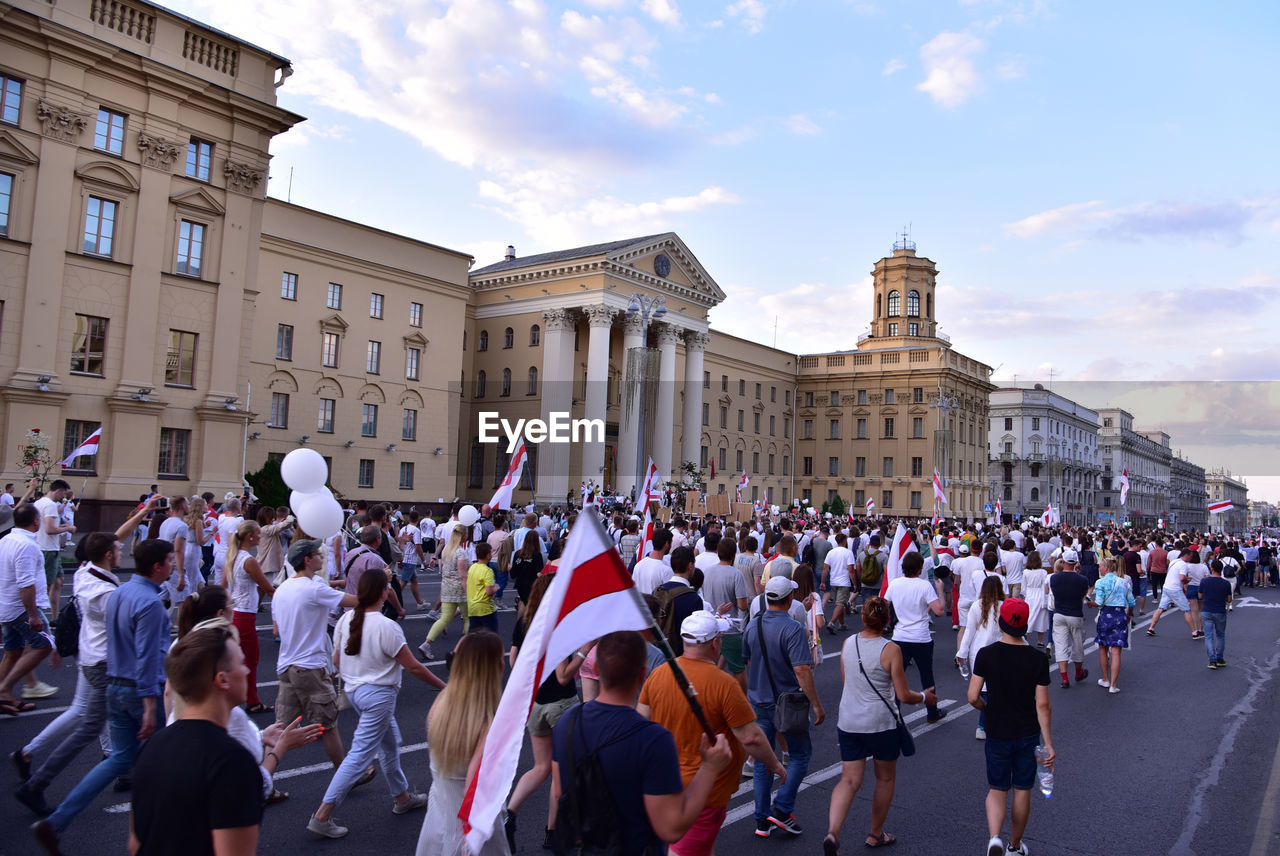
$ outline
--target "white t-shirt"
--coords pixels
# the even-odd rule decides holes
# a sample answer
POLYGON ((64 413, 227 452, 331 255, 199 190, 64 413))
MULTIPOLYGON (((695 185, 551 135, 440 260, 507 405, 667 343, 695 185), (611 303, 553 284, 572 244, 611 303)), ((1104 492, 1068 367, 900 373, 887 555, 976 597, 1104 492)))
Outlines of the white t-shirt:
POLYGON ((636 563, 633 569, 633 577, 637 590, 644 594, 651 594, 656 588, 672 579, 673 573, 669 565, 661 560, 655 559, 651 556, 647 556, 636 563))
POLYGON ((1055 545, 1050 541, 1041 542, 1036 545, 1036 550, 1040 553, 1043 566, 1048 567, 1052 564, 1049 560, 1055 549, 1055 545))
POLYGON ((0 506, 15 506, 15 501, 14 496, 6 491, 7 492, 0 493, 0 506))
POLYGON ((1187 574, 1187 563, 1179 558, 1169 564, 1165 584, 1165 588, 1182 589, 1182 580, 1187 574))
POLYGON ((223 515, 218 518, 216 526, 216 538, 214 544, 215 555, 224 556, 229 547, 231 539, 239 525, 244 521, 244 517, 223 515))
POLYGON ((327 655, 327 615, 338 607, 345 593, 330 586, 323 579, 298 575, 288 579, 277 588, 272 600, 273 618, 279 630, 281 640, 277 663, 277 672, 282 673, 290 666, 312 669, 325 668, 327 655))
POLYGON ((35 537, 38 548, 42 551, 57 551, 61 549, 60 539, 59 535, 51 535, 46 533, 45 528, 48 519, 52 518, 55 525, 59 524, 61 517, 61 512, 57 503, 50 496, 45 496, 38 500, 34 504, 40 514, 40 525, 35 537))
POLYGON ((974 599, 976 599, 976 595, 969 595, 968 581, 969 577, 980 573, 985 569, 981 558, 970 555, 956 558, 951 562, 951 570, 959 591, 959 603, 966 605, 974 599))
POLYGON ((853 560, 853 554, 847 547, 835 546, 825 556, 824 564, 830 568, 829 575, 829 584, 833 586, 850 587, 852 583, 849 572, 849 568, 853 560))
POLYGON ((1001 563, 1005 569, 1007 582, 1009 586, 1022 584, 1026 557, 1018 551, 1005 551, 1001 550, 999 556, 1001 563))
POLYGON ((333 632, 334 649, 339 653, 339 667, 346 692, 362 685, 390 686, 400 688, 402 669, 396 659, 399 651, 407 645, 403 629, 396 623, 375 610, 364 613, 360 653, 356 655, 348 655, 345 651, 350 632, 350 626, 356 611, 349 611, 340 618, 333 632))
POLYGON ((898 618, 892 637, 895 642, 914 642, 923 643, 931 641, 931 633, 929 627, 929 605, 938 600, 937 592, 925 579, 918 577, 902 577, 892 580, 886 588, 885 597, 893 606, 898 618))
POLYGON ((405 539, 405 546, 403 551, 404 557, 404 563, 415 564, 419 561, 419 553, 422 544, 423 538, 421 530, 412 524, 407 524, 400 529, 400 536, 405 539), (413 545, 417 546, 419 550, 413 550, 413 545))
POLYGON ((1025 541, 1025 536, 1023 532, 1019 530, 1010 531, 1009 537, 1014 541, 1016 547, 1021 550, 1025 541))
POLYGON ((717 552, 703 552, 698 554, 694 561, 695 567, 703 571, 704 575, 712 567, 720 563, 717 552))
POLYGON ((421 519, 419 526, 423 540, 428 540, 436 537, 436 523, 432 518, 426 517, 421 519))
POLYGON ((972 571, 965 575, 959 601, 965 605, 979 600, 981 588, 987 577, 994 577, 1000 579, 1004 590, 1007 595, 1009 588, 1009 580, 995 571, 988 572, 978 559, 979 564, 977 569, 972 571))

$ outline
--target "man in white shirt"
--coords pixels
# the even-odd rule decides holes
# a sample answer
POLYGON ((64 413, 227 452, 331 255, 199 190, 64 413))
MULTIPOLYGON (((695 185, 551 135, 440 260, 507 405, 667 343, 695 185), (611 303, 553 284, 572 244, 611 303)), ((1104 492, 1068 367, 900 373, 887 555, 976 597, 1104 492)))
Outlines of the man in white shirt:
POLYGON ((1021 594, 1026 558, 1022 553, 1016 550, 1012 537, 1005 539, 999 554, 1000 563, 1004 569, 1006 581, 1006 587, 1010 597, 1021 598, 1021 594))
POLYGON ((651 594, 655 589, 669 581, 674 576, 668 560, 673 538, 672 533, 666 529, 656 529, 652 539, 653 550, 647 556, 636 563, 632 573, 637 590, 642 594, 651 594))
POLYGON ((891 637, 902 651, 904 671, 913 660, 920 672, 923 690, 926 695, 927 721, 931 723, 942 719, 947 713, 937 707, 932 663, 933 643, 929 626, 930 614, 942 616, 943 608, 935 590, 928 582, 920 577, 923 567, 923 558, 919 552, 909 552, 902 560, 902 576, 891 581, 886 589, 885 599, 892 604, 898 620, 891 637))
POLYGON ((0 541, 0 625, 2 629, 4 653, 0 663, 0 714, 17 715, 18 705, 11 689, 52 652, 53 647, 45 614, 50 609, 49 588, 45 582, 45 562, 35 537, 45 519, 35 505, 22 505, 15 508, 13 531, 0 541))
MULTIPOLYGON (((346 756, 337 727, 337 696, 326 669, 331 657, 327 617, 337 607, 349 608, 357 606, 357 595, 342 592, 343 583, 328 583, 315 576, 323 565, 320 540, 300 540, 290 546, 287 562, 298 571, 277 588, 271 603, 274 621, 281 637, 277 665, 279 690, 276 702, 276 719, 285 726, 301 715, 307 724, 320 724, 323 728, 322 744, 336 770, 346 756)), ((372 766, 356 784, 363 784, 372 779, 376 768, 372 766)))
POLYGON ((0 494, 0 506, 14 507, 15 503, 14 495, 15 487, 13 483, 6 483, 3 494, 0 494))
POLYGON ((853 553, 847 548, 848 538, 842 533, 838 533, 835 537, 836 546, 826 553, 821 576, 821 590, 831 592, 830 596, 835 605, 831 620, 827 625, 828 634, 834 635, 837 629, 845 627, 845 613, 849 606, 853 588, 853 584, 850 575, 850 568, 854 560, 853 553))
POLYGON ((437 525, 433 518, 428 515, 421 518, 418 525, 421 532, 424 569, 427 565, 438 566, 435 561, 437 534, 437 525))
POLYGON ((547 548, 545 540, 539 535, 537 529, 538 518, 532 513, 526 513, 522 527, 512 534, 513 542, 513 553, 518 553, 522 548, 525 538, 531 536, 538 538, 539 547, 544 560, 547 555, 547 548))
POLYGON ((70 485, 62 479, 55 479, 51 484, 50 492, 34 503, 40 517, 40 524, 36 537, 36 543, 43 555, 43 567, 46 579, 48 602, 59 605, 64 574, 61 561, 61 533, 75 533, 75 526, 63 524, 61 504, 70 492, 70 485))
POLYGON ((717 528, 708 531, 703 540, 699 542, 703 547, 703 552, 697 553, 693 565, 705 574, 712 567, 719 563, 719 558, 717 553, 722 537, 721 531, 717 528))
POLYGON ((241 515, 241 506, 238 498, 233 497, 225 503, 224 508, 218 518, 215 529, 214 556, 214 563, 212 571, 212 579, 216 580, 220 579, 224 569, 225 561, 231 538, 244 519, 241 515))

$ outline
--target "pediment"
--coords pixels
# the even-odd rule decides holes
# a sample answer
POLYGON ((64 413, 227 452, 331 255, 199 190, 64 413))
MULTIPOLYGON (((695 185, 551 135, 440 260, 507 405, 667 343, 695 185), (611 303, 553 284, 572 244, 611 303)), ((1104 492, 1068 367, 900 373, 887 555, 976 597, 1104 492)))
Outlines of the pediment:
POLYGON ((429 342, 421 333, 415 332, 404 338, 404 343, 407 348, 414 348, 425 349, 429 342))
POLYGON ((837 407, 830 407, 825 411, 825 415, 832 417, 839 417, 843 415, 841 410, 837 407))
POLYGON ((801 410, 798 415, 802 418, 811 418, 816 415, 816 411, 810 408, 806 408, 801 410))
POLYGON ((32 165, 37 164, 39 160, 37 155, 10 132, 6 131, 0 131, 0 158, 25 164, 32 165))
POLYGON ((729 407, 732 403, 732 398, 729 394, 725 393, 720 396, 717 401, 720 406, 729 407))
POLYGON ((344 333, 349 328, 349 324, 338 314, 334 314, 320 320, 320 326, 322 331, 344 333))
POLYGON ((928 408, 921 405, 916 405, 909 408, 908 412, 913 415, 926 415, 928 412, 928 408))
POLYGON ((756 413, 760 413, 765 410, 765 406, 762 402, 757 400, 752 406, 752 411, 756 413))
POLYGON ((853 415, 856 416, 866 417, 871 415, 871 412, 867 408, 863 407, 858 407, 853 410, 853 415))
POLYGON ((344 392, 340 382, 336 379, 328 376, 322 376, 316 384, 313 394, 320 397, 328 397, 338 399, 343 398, 344 392))
POLYGON ((90 162, 78 168, 75 172, 76 176, 83 180, 105 185, 133 192, 138 190, 139 182, 130 172, 116 163, 101 160, 90 162))
POLYGON ((705 301, 715 304, 722 302, 726 295, 681 239, 673 232, 653 236, 651 239, 622 247, 607 254, 607 260, 649 276, 658 283, 668 286, 673 292, 692 291, 705 301), (658 256, 666 258, 665 275, 659 270, 662 266, 658 256))
POLYGON ((225 208, 221 202, 206 189, 202 187, 196 187, 184 192, 171 196, 170 201, 178 206, 212 213, 218 215, 225 214, 225 208))

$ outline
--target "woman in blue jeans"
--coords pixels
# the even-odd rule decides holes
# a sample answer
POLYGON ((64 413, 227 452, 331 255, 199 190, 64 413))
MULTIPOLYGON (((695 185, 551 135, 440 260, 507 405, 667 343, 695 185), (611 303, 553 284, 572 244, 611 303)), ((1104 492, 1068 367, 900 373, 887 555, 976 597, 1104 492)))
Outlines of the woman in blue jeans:
POLYGON ((446 684, 412 657, 401 627, 379 612, 390 591, 387 573, 379 568, 365 571, 359 582, 356 608, 342 616, 334 630, 334 662, 343 679, 345 691, 359 719, 350 750, 330 783, 319 808, 309 820, 306 829, 319 836, 341 839, 349 830, 331 820, 333 812, 357 782, 376 757, 394 800, 391 811, 398 816, 426 805, 427 794, 411 791, 400 763, 401 736, 394 714, 403 668, 422 681, 440 690, 446 684))

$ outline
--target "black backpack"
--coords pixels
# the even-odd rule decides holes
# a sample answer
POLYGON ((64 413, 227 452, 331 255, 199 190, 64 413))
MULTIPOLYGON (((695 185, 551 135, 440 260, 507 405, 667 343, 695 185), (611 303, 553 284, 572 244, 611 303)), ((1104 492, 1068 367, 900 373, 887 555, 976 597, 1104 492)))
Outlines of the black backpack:
MULTIPOLYGON (((557 804, 556 825, 552 831, 551 850, 558 856, 608 856, 623 852, 624 842, 619 820, 599 756, 603 749, 632 736, 649 725, 647 720, 592 749, 587 746, 582 720, 583 705, 579 704, 570 711, 565 742, 565 763, 562 767, 562 793, 557 804), (585 755, 577 757, 576 744, 580 740, 587 751, 585 755)), ((658 852, 655 839, 644 848, 645 854, 658 852)))
POLYGON ((812 539, 806 544, 801 556, 801 563, 806 564, 813 568, 816 563, 816 551, 812 539))
MULTIPOLYGON (((57 625, 54 629, 54 639, 55 647, 59 655, 63 657, 78 657, 78 637, 81 624, 81 618, 76 597, 74 593, 58 614, 57 625)), ((90 567, 90 573, 118 588, 118 584, 90 567)))

